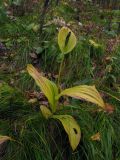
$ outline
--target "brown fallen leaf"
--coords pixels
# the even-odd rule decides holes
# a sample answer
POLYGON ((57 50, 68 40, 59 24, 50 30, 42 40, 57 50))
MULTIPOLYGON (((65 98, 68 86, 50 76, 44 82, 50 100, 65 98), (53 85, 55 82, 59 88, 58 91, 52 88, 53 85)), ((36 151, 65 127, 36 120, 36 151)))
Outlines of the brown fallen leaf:
POLYGON ((30 53, 30 57, 34 59, 37 59, 37 57, 36 53, 30 53))
POLYGON ((115 109, 114 106, 108 103, 106 103, 105 106, 105 112, 109 113, 107 114, 112 114, 113 113, 115 109))
POLYGON ((100 137, 101 137, 99 132, 97 133, 92 136, 91 135, 91 140, 94 141, 100 141, 100 137))

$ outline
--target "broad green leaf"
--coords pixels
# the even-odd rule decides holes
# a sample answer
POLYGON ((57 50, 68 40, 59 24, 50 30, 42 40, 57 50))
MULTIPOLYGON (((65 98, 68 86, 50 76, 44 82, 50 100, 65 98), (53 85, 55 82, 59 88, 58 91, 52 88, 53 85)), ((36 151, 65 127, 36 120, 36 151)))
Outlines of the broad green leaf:
POLYGON ((96 89, 95 86, 79 85, 81 86, 74 86, 76 87, 66 89, 61 92, 57 97, 58 100, 60 97, 65 95, 68 96, 79 99, 83 99, 87 101, 91 102, 98 105, 99 106, 103 108, 105 108, 105 105, 102 98, 101 97, 99 93, 96 89))
POLYGON ((52 118, 57 119, 61 122, 65 130, 68 135, 70 144, 73 150, 74 151, 77 147, 80 141, 81 135, 80 127, 79 126, 75 119, 71 116, 69 115, 53 115, 52 118))
POLYGON ((76 37, 74 34, 70 29, 66 27, 62 27, 59 32, 58 35, 58 44, 62 53, 65 54, 66 54, 72 51, 76 44, 76 40, 77 42, 76 37))
POLYGON ((55 96, 59 95, 58 94, 58 89, 56 85, 56 84, 44 77, 30 64, 27 65, 27 70, 28 72, 32 77, 35 81, 36 83, 40 88, 43 93, 44 93, 48 100, 50 104, 52 111, 55 112, 56 110, 56 103, 55 96))
POLYGON ((9 140, 12 140, 11 137, 7 136, 0 135, 0 144, 1 144, 9 140))
POLYGON ((41 104, 40 108, 43 116, 47 119, 51 116, 52 116, 52 113, 51 112, 46 106, 42 105, 41 104))

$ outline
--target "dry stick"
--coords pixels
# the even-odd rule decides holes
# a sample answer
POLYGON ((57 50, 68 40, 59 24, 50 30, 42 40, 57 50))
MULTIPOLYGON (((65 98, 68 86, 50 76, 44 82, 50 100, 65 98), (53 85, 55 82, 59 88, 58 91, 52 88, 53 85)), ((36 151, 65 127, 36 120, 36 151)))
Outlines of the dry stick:
MULTIPOLYGON (((43 28, 45 18, 46 12, 49 6, 50 0, 45 0, 42 12, 40 18, 40 28, 39 32, 40 30, 40 35, 41 35, 43 28)), ((56 0, 56 5, 58 5, 60 1, 61 0, 56 0)))
POLYGON ((56 5, 58 5, 60 1, 61 0, 56 0, 56 5))
POLYGON ((118 30, 117 31, 119 35, 120 32, 120 22, 118 22, 118 30))
POLYGON ((39 31, 41 36, 42 33, 44 22, 47 9, 49 5, 50 0, 45 0, 42 12, 40 18, 40 30, 39 31))

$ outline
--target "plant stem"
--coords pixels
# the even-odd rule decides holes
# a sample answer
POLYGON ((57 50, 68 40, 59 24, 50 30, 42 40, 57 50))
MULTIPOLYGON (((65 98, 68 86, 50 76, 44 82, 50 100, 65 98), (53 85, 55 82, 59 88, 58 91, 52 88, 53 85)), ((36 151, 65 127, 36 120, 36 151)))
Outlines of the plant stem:
POLYGON ((64 55, 63 55, 60 65, 59 69, 58 80, 58 88, 61 90, 60 84, 61 76, 62 69, 64 60, 64 55))
POLYGON ((47 10, 48 9, 50 0, 45 0, 44 3, 43 9, 41 14, 40 17, 40 23, 39 21, 40 25, 40 30, 39 28, 40 36, 41 36, 43 29, 44 22, 47 10))

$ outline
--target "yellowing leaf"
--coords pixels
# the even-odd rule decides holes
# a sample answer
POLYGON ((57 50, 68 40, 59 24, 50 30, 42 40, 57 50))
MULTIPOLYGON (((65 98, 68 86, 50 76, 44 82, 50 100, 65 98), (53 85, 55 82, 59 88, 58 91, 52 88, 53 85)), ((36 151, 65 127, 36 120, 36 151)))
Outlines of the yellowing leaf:
POLYGON ((32 77, 34 79, 36 83, 40 88, 43 93, 44 93, 48 100, 51 106, 52 111, 55 112, 56 110, 56 103, 55 96, 58 95, 58 89, 56 85, 57 84, 55 84, 51 81, 44 77, 30 64, 27 65, 27 70, 28 72, 32 77))
POLYGON ((91 136, 91 140, 94 141, 100 141, 100 133, 99 132, 95 134, 96 135, 91 136))
POLYGON ((52 113, 51 112, 46 106, 42 105, 41 104, 40 108, 43 115, 47 120, 50 116, 52 116, 52 113))
POLYGON ((92 40, 89 40, 90 44, 96 48, 99 48, 101 45, 92 40))
POLYGON ((74 151, 77 147, 80 141, 81 135, 80 127, 79 126, 73 117, 69 115, 55 115, 53 116, 52 117, 52 118, 57 119, 61 122, 65 130, 68 135, 70 144, 73 150, 74 151))
POLYGON ((1 144, 9 140, 11 140, 11 137, 7 136, 0 135, 0 144, 1 144))
POLYGON ((34 32, 37 32, 39 30, 40 26, 38 25, 34 25, 32 29, 33 29, 34 32))
POLYGON ((115 107, 112 105, 108 103, 106 103, 105 106, 105 110, 108 114, 112 114, 115 110, 115 107))
POLYGON ((63 54, 70 53, 68 52, 72 51, 76 44, 76 37, 72 31, 68 28, 66 27, 62 27, 59 32, 58 35, 58 42, 60 49, 63 54))
POLYGON ((105 105, 102 98, 101 97, 99 93, 96 89, 95 86, 79 85, 81 86, 74 86, 76 87, 66 89, 61 92, 57 97, 58 100, 59 98, 59 97, 64 95, 79 99, 83 99, 87 101, 91 102, 98 105, 103 108, 105 108, 105 105))

